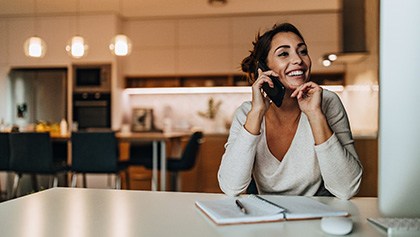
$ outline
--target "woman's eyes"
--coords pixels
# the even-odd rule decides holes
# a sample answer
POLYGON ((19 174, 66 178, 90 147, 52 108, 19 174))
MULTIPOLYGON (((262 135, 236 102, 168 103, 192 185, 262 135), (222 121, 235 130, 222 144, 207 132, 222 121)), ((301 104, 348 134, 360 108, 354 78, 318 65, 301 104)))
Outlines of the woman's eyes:
POLYGON ((308 54, 308 50, 306 49, 302 50, 301 50, 298 52, 302 55, 307 55, 308 54))
MULTIPOLYGON (((308 54, 308 50, 306 49, 302 49, 304 50, 300 50, 297 52, 301 55, 306 56, 308 54)), ((278 52, 278 57, 285 57, 289 56, 289 53, 287 52, 280 52, 279 54, 278 52)))
POLYGON ((280 57, 284 57, 289 55, 289 53, 287 52, 282 52, 277 55, 280 57))

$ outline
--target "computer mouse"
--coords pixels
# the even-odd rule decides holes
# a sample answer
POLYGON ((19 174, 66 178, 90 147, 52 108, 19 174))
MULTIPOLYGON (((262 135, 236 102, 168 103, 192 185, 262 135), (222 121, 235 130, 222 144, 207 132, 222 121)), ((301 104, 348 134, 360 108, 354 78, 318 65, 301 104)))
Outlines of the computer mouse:
POLYGON ((345 235, 351 232, 353 225, 353 223, 351 219, 347 217, 323 217, 321 220, 321 229, 325 232, 329 234, 338 235, 345 235))

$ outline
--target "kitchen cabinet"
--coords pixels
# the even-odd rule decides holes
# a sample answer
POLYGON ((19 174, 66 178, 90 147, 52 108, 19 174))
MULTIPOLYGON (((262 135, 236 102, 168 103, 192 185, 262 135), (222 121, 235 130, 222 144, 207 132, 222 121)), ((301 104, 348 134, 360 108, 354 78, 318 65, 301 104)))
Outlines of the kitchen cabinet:
POLYGON ((192 87, 215 86, 225 86, 244 85, 248 85, 247 79, 244 74, 232 75, 234 74, 224 75, 196 75, 190 76, 158 76, 132 76, 126 77, 126 88, 153 87, 192 87))
POLYGON ((355 138, 355 147, 364 169, 363 172, 362 181, 359 193, 358 192, 357 196, 370 197, 377 197, 378 191, 378 138, 355 138))
MULTIPOLYGON (((215 86, 248 86, 249 84, 248 80, 245 74, 231 74, 209 75, 204 75, 172 76, 129 76, 125 77, 126 88, 168 87, 192 87, 215 86)), ((311 80, 319 84, 326 85, 344 85, 344 73, 315 73, 311 75, 311 80)))

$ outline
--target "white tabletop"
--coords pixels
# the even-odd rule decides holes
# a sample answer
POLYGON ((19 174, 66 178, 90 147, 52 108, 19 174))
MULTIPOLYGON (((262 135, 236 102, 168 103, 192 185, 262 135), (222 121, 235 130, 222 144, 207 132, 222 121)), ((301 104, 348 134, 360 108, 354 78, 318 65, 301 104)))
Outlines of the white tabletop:
MULTIPOLYGON (((194 202, 197 200, 225 198, 224 194, 186 193, 140 191, 88 189, 62 188, 54 188, 5 202, 0 203, 0 236, 5 237, 25 236, 40 237, 75 236, 80 237, 105 236, 164 236, 168 237, 185 236, 205 237, 210 236, 238 236, 242 237, 253 236, 259 237, 282 236, 328 236, 320 230, 320 220, 306 220, 253 224, 225 226, 217 226, 212 222, 199 210, 195 206, 194 202)), ((327 204, 349 212, 354 222, 353 232, 346 236, 387 236, 384 232, 367 222, 366 217, 378 217, 377 198, 357 198, 347 201, 334 198, 323 197, 317 199, 327 204)))

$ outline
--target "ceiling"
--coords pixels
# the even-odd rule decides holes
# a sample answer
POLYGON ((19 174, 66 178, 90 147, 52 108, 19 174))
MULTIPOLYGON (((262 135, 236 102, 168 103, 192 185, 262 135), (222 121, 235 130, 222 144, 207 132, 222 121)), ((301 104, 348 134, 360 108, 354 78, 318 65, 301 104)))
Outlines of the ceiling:
POLYGON ((117 14, 125 18, 144 18, 167 17, 185 17, 244 14, 285 13, 312 12, 339 11, 341 8, 341 0, 230 0, 223 6, 212 6, 208 4, 208 0, 0 0, 0 17, 24 17, 36 15, 43 16, 86 14, 117 14))

